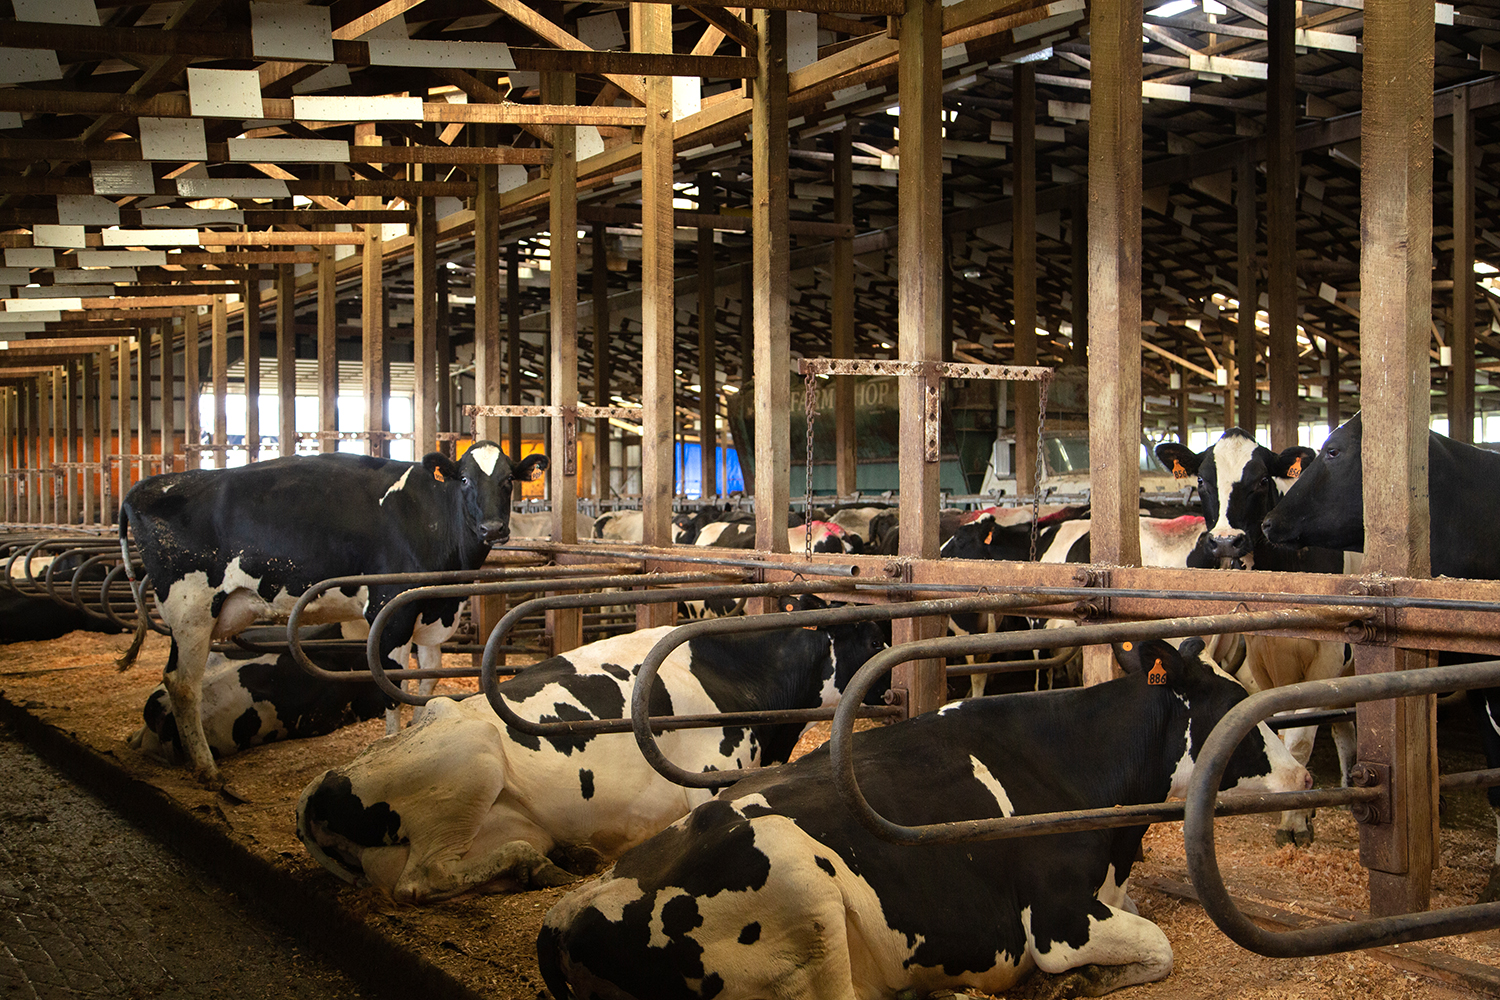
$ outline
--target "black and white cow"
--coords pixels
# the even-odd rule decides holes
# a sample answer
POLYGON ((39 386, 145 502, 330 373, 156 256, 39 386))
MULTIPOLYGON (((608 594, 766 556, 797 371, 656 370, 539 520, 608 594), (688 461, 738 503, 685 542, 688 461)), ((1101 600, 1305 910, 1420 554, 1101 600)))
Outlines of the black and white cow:
MULTIPOLYGON (((1500 455, 1429 431, 1428 470, 1431 569, 1433 574, 1474 579, 1500 579, 1500 524, 1496 505, 1500 492, 1500 455)), ((1365 546, 1361 415, 1357 413, 1332 433, 1283 500, 1264 520, 1263 529, 1270 540, 1289 545, 1315 545, 1361 552, 1365 546)), ((1469 692, 1490 768, 1500 767, 1500 689, 1493 688, 1469 692)), ((1500 787, 1486 790, 1497 821, 1497 844, 1490 879, 1480 901, 1500 900, 1500 787)))
POLYGON ((1164 442, 1156 447, 1157 458, 1179 479, 1196 477, 1206 529, 1186 565, 1198 568, 1255 568, 1286 571, 1342 572, 1343 557, 1331 549, 1306 549, 1273 544, 1266 539, 1260 524, 1316 454, 1311 448, 1295 445, 1278 454, 1257 443, 1252 436, 1239 428, 1230 428, 1213 444, 1199 454, 1180 442, 1164 442))
MULTIPOLYGON (((268 653, 238 650, 210 655, 203 679, 201 709, 205 735, 215 760, 267 743, 321 736, 358 721, 377 717, 395 704, 370 680, 359 682, 330 681, 308 674, 287 651, 268 653)), ((183 750, 168 688, 163 683, 150 693, 143 709, 144 726, 129 738, 129 746, 169 763, 183 760, 183 750)), ((363 645, 356 648, 325 648, 308 651, 317 666, 330 671, 362 672, 368 670, 363 645)), ((340 626, 333 624, 302 630, 303 641, 341 638, 340 626)), ((281 628, 250 630, 254 642, 285 643, 287 633, 281 628)))
MULTIPOLYGON (((621 858, 606 876, 565 897, 547 913, 538 941, 541 971, 557 1000, 795 997, 816 1000, 922 995, 945 989, 1003 992, 1035 970, 1070 977, 1062 985, 1086 996, 1165 977, 1172 970, 1172 948, 1159 927, 1137 915, 1125 887, 1146 827, 945 845, 899 846, 875 838, 851 815, 836 794, 828 753, 821 749, 786 766, 743 780, 621 858)), ((1160 640, 1115 647, 1127 676, 1089 688, 968 700, 893 726, 857 734, 854 753, 862 790, 877 810, 899 824, 917 824, 1154 802, 1185 791, 1197 751, 1213 725, 1247 694, 1237 682, 1199 661, 1200 640, 1187 640, 1179 653, 1160 640)), ((1235 751, 1222 788, 1302 790, 1311 779, 1263 724, 1235 751)))
MULTIPOLYGON (((133 487, 122 502, 119 531, 122 551, 132 533, 157 595, 162 617, 171 630, 174 650, 164 677, 187 758, 198 780, 211 785, 219 780, 200 717, 201 686, 211 640, 236 635, 259 618, 285 618, 298 596, 320 580, 338 576, 479 568, 493 545, 508 541, 512 483, 538 476, 547 466, 545 455, 531 455, 514 467, 497 444, 481 440, 457 462, 435 451, 418 463, 336 454, 284 458, 226 470, 194 470, 151 477, 133 487)), ((458 600, 415 603, 396 615, 380 641, 381 655, 404 668, 413 641, 425 666, 457 625, 458 600)), ((403 587, 384 585, 348 593, 336 588, 309 606, 305 624, 374 617, 403 587)), ((132 661, 142 634, 121 663, 132 661)))
MULTIPOLYGON (((346 881, 361 876, 405 903, 429 903, 464 893, 560 884, 575 878, 547 857, 612 859, 706 801, 712 792, 673 785, 645 763, 630 733, 546 738, 527 736, 504 725, 483 697, 432 700, 422 723, 373 744, 350 764, 330 770, 308 784, 297 807, 297 831, 313 857, 346 881)), ((866 623, 819 629, 798 628, 692 640, 674 649, 661 667, 651 701, 653 716, 827 706, 867 658, 885 645, 879 626, 866 623)), ((517 713, 533 721, 625 718, 639 662, 672 628, 660 627, 592 643, 532 666, 498 688, 517 713)), ((679 766, 694 771, 744 768, 787 759, 802 725, 673 730, 658 737, 665 754, 679 766)))

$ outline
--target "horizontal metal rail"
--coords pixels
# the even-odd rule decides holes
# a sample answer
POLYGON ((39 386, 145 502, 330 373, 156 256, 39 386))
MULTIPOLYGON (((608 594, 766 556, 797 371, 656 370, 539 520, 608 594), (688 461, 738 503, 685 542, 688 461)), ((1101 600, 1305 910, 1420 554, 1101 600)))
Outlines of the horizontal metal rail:
MULTIPOLYGON (((1011 610, 1038 605, 1034 598, 990 595, 982 597, 864 605, 700 621, 681 626, 659 640, 641 663, 632 691, 631 719, 636 741, 648 763, 668 780, 687 788, 715 788, 725 786, 752 773, 746 769, 691 773, 670 761, 654 739, 654 722, 648 714, 651 686, 662 663, 676 647, 701 636, 733 634, 782 628, 810 627, 978 612, 1011 610)), ((856 696, 850 686, 839 699, 838 712, 852 728, 854 718, 898 714, 862 704, 868 685, 856 696)), ((785 721, 815 720, 829 716, 809 714, 785 721)), ((828 708, 797 710, 806 713, 827 713, 828 708)), ((908 646, 930 648, 937 643, 926 641, 908 646)))
MULTIPOLYGON (((413 669, 388 669, 380 661, 379 638, 395 608, 417 601, 490 596, 534 592, 537 588, 538 579, 528 578, 508 582, 415 588, 396 595, 380 611, 372 623, 366 645, 367 662, 372 677, 383 692, 400 702, 417 706, 424 705, 436 695, 423 695, 407 692, 391 682, 391 678, 408 679, 482 676, 482 670, 473 668, 413 669)), ((721 578, 718 574, 702 573, 666 574, 631 574, 604 576, 566 575, 549 576, 543 580, 555 589, 595 589, 654 584, 695 583, 721 578)), ((554 567, 554 569, 590 570, 594 567, 554 567)), ((618 601, 620 594, 603 595, 618 601)))
MULTIPOLYGON (((543 722, 526 719, 517 714, 505 699, 496 678, 498 647, 492 648, 521 617, 538 611, 616 604, 654 604, 703 599, 720 596, 775 597, 806 593, 813 589, 807 581, 766 584, 734 584, 629 593, 548 596, 525 602, 511 609, 496 625, 490 635, 482 661, 480 686, 494 711, 507 724, 528 735, 551 736, 633 732, 633 724, 630 718, 543 722)), ((658 730, 707 727, 734 724, 724 721, 725 715, 704 716, 659 716, 650 718, 651 725, 658 730)), ((751 722, 760 723, 797 721, 783 716, 785 712, 748 713, 757 716, 751 722)), ((847 580, 821 583, 818 589, 824 592, 837 592, 852 589, 847 580)), ((770 621, 761 628, 787 627, 786 619, 776 616, 755 616, 770 621)), ((799 709, 794 712, 816 711, 799 709)))
POLYGON ((534 551, 552 554, 563 553, 615 558, 621 556, 645 561, 649 559, 675 563, 702 563, 723 567, 751 569, 771 569, 810 576, 857 577, 861 570, 857 564, 834 562, 804 562, 794 563, 751 558, 734 558, 726 553, 750 550, 701 546, 679 546, 674 549, 652 548, 624 543, 613 543, 595 538, 592 543, 563 543, 540 541, 513 542, 502 548, 506 551, 534 551), (688 554, 694 552, 706 553, 702 555, 688 554))
MULTIPOLYGON (((967 842, 1133 825, 1182 817, 1182 805, 1171 803, 1142 804, 908 826, 895 823, 876 811, 861 791, 855 772, 852 707, 860 702, 875 683, 901 663, 912 660, 979 653, 1000 653, 1032 648, 1048 648, 1224 633, 1304 628, 1359 619, 1357 610, 1342 608, 1266 611, 1142 622, 1089 625, 1047 633, 993 634, 929 640, 893 647, 874 656, 856 674, 847 687, 835 717, 830 743, 834 779, 839 795, 861 824, 881 839, 904 845, 967 842)), ((1331 789, 1261 796, 1237 801, 1233 807, 1252 812, 1276 811, 1366 800, 1368 789, 1331 789)))
MULTIPOLYGON (((1219 783, 1232 753, 1246 733, 1271 714, 1295 709, 1426 695, 1461 688, 1478 688, 1500 685, 1500 659, 1453 666, 1423 668, 1301 683, 1257 693, 1236 706, 1220 720, 1204 744, 1191 779, 1185 805, 1184 839, 1190 876, 1206 913, 1227 936, 1246 949, 1275 958, 1305 957, 1389 945, 1500 927, 1500 901, 1279 932, 1267 931, 1254 924, 1231 900, 1217 863, 1213 818, 1219 783)), ((1489 776, 1480 772, 1452 776, 1451 787, 1479 787, 1489 776)), ((1386 795, 1387 787, 1368 789, 1386 795)))

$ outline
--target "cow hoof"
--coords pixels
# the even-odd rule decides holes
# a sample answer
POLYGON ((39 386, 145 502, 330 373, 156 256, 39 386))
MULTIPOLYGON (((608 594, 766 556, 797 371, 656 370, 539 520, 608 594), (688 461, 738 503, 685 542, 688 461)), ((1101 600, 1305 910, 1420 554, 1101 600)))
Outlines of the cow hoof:
POLYGON ((536 889, 551 888, 570 884, 579 881, 580 877, 565 870, 550 862, 545 862, 527 874, 526 884, 529 888, 536 889))
POLYGON ((193 773, 194 780, 202 787, 210 791, 220 791, 224 786, 224 779, 216 767, 195 769, 193 773))
POLYGON ((1476 901, 1480 903, 1494 902, 1500 899, 1500 865, 1494 865, 1492 869, 1488 884, 1476 901))
POLYGON ((1308 827, 1304 830, 1277 829, 1274 834, 1275 844, 1278 848, 1289 845, 1301 848, 1307 847, 1314 841, 1315 837, 1313 826, 1309 823, 1308 827))
POLYGON ((245 804, 252 801, 248 794, 243 792, 239 789, 231 786, 225 782, 218 790, 220 795, 234 805, 245 804))
POLYGON ((570 845, 556 847, 548 856, 549 860, 559 867, 580 877, 595 874, 604 867, 606 860, 600 852, 587 845, 570 845))

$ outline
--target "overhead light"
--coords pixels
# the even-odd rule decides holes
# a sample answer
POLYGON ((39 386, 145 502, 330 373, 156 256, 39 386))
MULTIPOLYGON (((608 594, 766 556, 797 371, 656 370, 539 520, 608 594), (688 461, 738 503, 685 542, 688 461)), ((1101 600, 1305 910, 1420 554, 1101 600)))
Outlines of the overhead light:
POLYGON ((533 371, 522 368, 522 374, 532 378, 538 378, 541 376, 539 374, 533 371))
POLYGON ((1473 267, 1474 273, 1483 274, 1492 274, 1500 272, 1500 268, 1487 262, 1476 260, 1473 267))
POLYGON ((965 279, 972 280, 980 278, 982 274, 981 270, 977 268, 971 267, 963 270, 962 275, 965 279))
POLYGON ((1197 8, 1197 0, 1169 0, 1171 1, 1147 12, 1148 16, 1160 18, 1169 18, 1193 9, 1197 8))

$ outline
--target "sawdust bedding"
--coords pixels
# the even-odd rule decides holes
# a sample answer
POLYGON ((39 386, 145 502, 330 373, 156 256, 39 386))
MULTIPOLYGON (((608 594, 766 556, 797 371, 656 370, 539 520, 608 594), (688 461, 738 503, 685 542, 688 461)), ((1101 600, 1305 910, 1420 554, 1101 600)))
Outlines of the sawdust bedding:
MULTIPOLYGON (((0 651, 0 694, 166 792, 252 850, 339 901, 343 908, 394 942, 422 954, 482 994, 511 998, 545 997, 533 947, 543 914, 567 889, 455 900, 423 909, 401 907, 371 889, 345 886, 312 862, 295 836, 292 811, 302 788, 323 769, 350 759, 385 731, 382 720, 366 721, 322 738, 268 745, 228 759, 221 765, 231 797, 199 789, 181 771, 127 748, 126 738, 140 726, 140 709, 166 661, 167 640, 152 634, 136 668, 122 674, 112 664, 126 638, 77 632, 52 642, 13 644, 0 651)), ((1477 995, 1399 969, 1360 953, 1291 961, 1267 959, 1244 951, 1224 937, 1196 904, 1139 885, 1131 892, 1143 915, 1157 923, 1173 943, 1177 963, 1171 978, 1120 994, 1145 1000, 1187 1000, 1213 996, 1266 1000, 1365 1000, 1370 997, 1430 1000, 1477 995)), ((1328 920, 1366 906, 1365 875, 1357 860, 1358 831, 1346 812, 1325 810, 1317 818, 1318 840, 1306 850, 1272 847, 1273 817, 1243 817, 1220 822, 1217 851, 1231 891, 1238 897, 1328 920)), ((1488 876, 1495 827, 1480 793, 1470 793, 1465 825, 1444 829, 1433 893, 1434 907, 1472 902, 1488 876)), ((1136 874, 1187 882, 1180 824, 1161 824, 1150 830, 1136 874)), ((1500 931, 1426 943, 1424 947, 1484 965, 1500 966, 1500 931)), ((1013 997, 1036 996, 1046 984, 1035 982, 1009 994, 1013 997)), ((802 753, 826 737, 826 725, 799 745, 802 753)), ((455 680, 439 690, 474 690, 472 681, 455 680)), ((464 666, 469 657, 452 656, 446 666, 464 666)))

